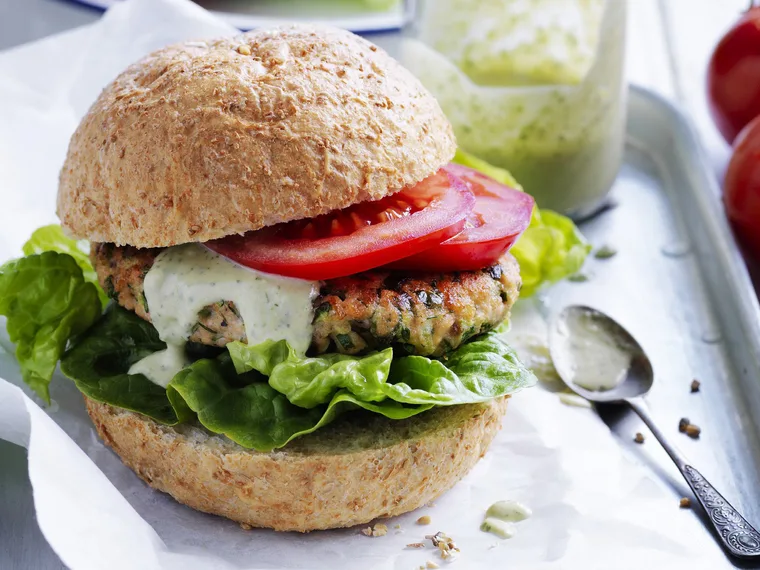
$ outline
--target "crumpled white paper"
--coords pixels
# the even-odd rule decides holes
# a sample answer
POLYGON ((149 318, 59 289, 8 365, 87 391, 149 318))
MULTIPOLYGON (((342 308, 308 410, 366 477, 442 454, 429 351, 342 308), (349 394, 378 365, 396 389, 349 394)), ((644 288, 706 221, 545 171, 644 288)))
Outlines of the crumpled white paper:
MULTIPOLYGON (((57 374, 52 387, 53 406, 42 409, 26 395, 6 337, 0 339, 0 392, 0 437, 29 448, 29 471, 40 530, 66 565, 74 569, 312 568, 413 569, 431 560, 443 566, 434 549, 408 550, 403 547, 441 529, 453 537, 463 552, 452 568, 566 569, 719 568, 731 566, 692 513, 678 509, 675 497, 651 473, 624 456, 612 435, 592 410, 563 406, 556 395, 536 387, 514 397, 502 429, 487 455, 461 483, 430 506, 387 522, 389 534, 371 539, 351 529, 301 535, 242 529, 232 522, 190 510, 146 486, 98 441, 74 384, 57 374), (478 530, 485 508, 499 499, 518 499, 533 508, 534 516, 521 524, 516 538, 504 540, 478 530), (430 527, 414 524, 421 513, 432 516, 430 527)), ((130 0, 109 11, 99 23, 0 54, 0 176, 3 206, 0 210, 0 260, 14 256, 33 229, 54 220, 57 175, 72 131, 101 88, 128 64, 155 48, 177 41, 234 33, 231 28, 187 0, 130 0)), ((537 320, 531 303, 523 303, 512 327, 518 338, 537 320)))

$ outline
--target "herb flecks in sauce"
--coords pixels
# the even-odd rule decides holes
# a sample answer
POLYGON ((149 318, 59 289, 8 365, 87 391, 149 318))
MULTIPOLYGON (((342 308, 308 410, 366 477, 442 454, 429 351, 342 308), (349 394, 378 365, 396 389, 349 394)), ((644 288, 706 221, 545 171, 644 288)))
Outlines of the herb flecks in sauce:
POLYGON ((185 366, 184 346, 205 307, 223 300, 233 302, 244 322, 248 344, 255 345, 268 340, 286 340, 299 354, 305 354, 311 341, 313 312, 312 301, 318 291, 318 283, 264 273, 243 267, 198 244, 188 244, 168 248, 159 254, 145 279, 145 295, 151 309, 151 319, 167 349, 149 356, 132 366, 129 373, 141 373, 158 384, 166 386, 173 376, 185 366))

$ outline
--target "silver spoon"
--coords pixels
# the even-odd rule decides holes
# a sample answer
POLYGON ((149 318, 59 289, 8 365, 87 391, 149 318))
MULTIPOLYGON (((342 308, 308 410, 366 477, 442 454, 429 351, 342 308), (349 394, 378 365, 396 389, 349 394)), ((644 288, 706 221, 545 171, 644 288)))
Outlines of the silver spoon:
POLYGON ((628 404, 649 428, 679 469, 707 514, 722 544, 733 555, 741 558, 760 559, 760 535, 690 463, 667 439, 651 417, 643 396, 652 388, 654 376, 651 362, 637 341, 622 326, 605 314, 587 306, 567 306, 557 317, 550 328, 549 345, 551 356, 558 374, 571 390, 591 402, 628 404))

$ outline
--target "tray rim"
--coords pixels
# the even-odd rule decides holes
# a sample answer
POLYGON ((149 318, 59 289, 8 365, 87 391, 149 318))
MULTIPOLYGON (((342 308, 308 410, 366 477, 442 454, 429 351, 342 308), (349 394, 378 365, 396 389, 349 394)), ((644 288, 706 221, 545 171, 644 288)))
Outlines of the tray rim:
MULTIPOLYGON (((686 147, 677 149, 682 160, 690 166, 691 179, 699 178, 709 191, 694 191, 690 193, 698 199, 697 205, 703 219, 711 223, 707 228, 716 248, 723 254, 718 258, 723 260, 723 266, 729 270, 726 279, 734 294, 733 299, 741 301, 739 316, 745 331, 755 333, 748 336, 747 341, 754 345, 755 355, 760 357, 760 301, 753 285, 747 264, 742 255, 741 250, 724 212, 724 208, 721 198, 722 190, 716 174, 709 166, 710 162, 695 126, 684 110, 671 100, 652 90, 642 86, 630 84, 628 108, 630 121, 631 105, 644 105, 657 108, 669 116, 670 122, 680 130, 673 138, 677 146, 686 147)), ((627 124, 626 131, 626 139, 635 141, 636 137, 631 135, 631 130, 627 124)))

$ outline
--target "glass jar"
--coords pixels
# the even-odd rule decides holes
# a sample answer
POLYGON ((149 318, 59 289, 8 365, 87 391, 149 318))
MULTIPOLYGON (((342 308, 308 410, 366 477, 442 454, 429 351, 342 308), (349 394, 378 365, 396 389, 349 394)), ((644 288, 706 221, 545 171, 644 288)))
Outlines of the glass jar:
POLYGON ((625 134, 626 90, 624 75, 626 0, 420 0, 410 38, 403 41, 400 59, 436 97, 453 125, 460 148, 497 166, 508 169, 541 206, 580 218, 597 208, 614 181, 621 162, 625 134))

